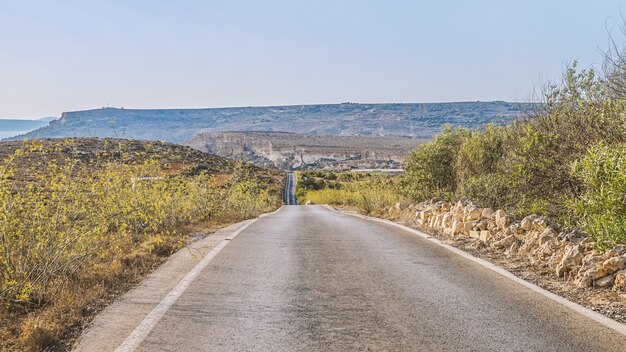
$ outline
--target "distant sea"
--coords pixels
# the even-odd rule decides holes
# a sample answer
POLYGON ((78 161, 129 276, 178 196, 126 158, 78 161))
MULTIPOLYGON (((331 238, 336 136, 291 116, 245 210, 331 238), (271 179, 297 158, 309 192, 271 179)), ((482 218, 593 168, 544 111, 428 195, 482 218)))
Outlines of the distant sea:
POLYGON ((8 138, 11 137, 27 133, 27 132, 31 132, 28 130, 24 131, 0 131, 0 139, 8 138))

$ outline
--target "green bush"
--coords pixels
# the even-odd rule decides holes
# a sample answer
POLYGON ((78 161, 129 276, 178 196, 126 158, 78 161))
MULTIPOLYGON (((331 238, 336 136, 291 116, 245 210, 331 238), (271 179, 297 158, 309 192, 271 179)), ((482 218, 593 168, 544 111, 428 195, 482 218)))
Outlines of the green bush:
POLYGON ((406 162, 402 185, 403 192, 414 201, 421 201, 434 197, 449 199, 468 197, 483 206, 503 209, 520 217, 533 213, 547 215, 559 222, 572 223, 587 231, 604 248, 626 240, 623 234, 626 223, 624 212, 624 181, 621 177, 624 147, 609 148, 608 145, 624 145, 626 141, 626 102, 616 96, 602 78, 593 69, 578 71, 575 63, 565 71, 562 85, 551 85, 545 95, 545 102, 523 119, 504 127, 488 126, 481 131, 447 127, 429 143, 421 145, 411 153, 406 162), (575 173, 570 167, 575 162, 575 173))
POLYGON ((509 179, 501 173, 490 173, 471 177, 463 182, 463 191, 459 193, 486 207, 490 207, 496 209, 500 209, 509 208, 513 201, 510 196, 511 192, 510 188, 509 179))
POLYGON ((492 125, 487 125, 484 131, 472 131, 466 135, 459 149, 456 159, 455 170, 456 178, 461 181, 460 186, 464 180, 483 175, 495 173, 498 169, 499 164, 505 155, 505 144, 507 140, 506 128, 492 125))
POLYGON ((510 186, 510 196, 514 202, 511 210, 521 214, 536 213, 555 216, 558 209, 551 206, 552 201, 558 202, 562 193, 570 193, 573 186, 573 182, 568 171, 569 160, 564 158, 558 153, 559 135, 553 131, 542 131, 530 124, 523 124, 516 127, 518 135, 509 150, 502 170, 507 176, 510 186))
POLYGON ((453 199, 457 186, 457 180, 455 174, 455 165, 458 151, 463 142, 471 133, 468 129, 454 128, 447 125, 440 134, 436 136, 432 142, 422 144, 412 151, 405 164, 405 172, 403 176, 403 191, 406 196, 416 201, 422 201, 434 197, 442 197, 448 199, 453 199))
POLYGON ((626 242, 626 144, 613 147, 603 144, 591 148, 583 158, 572 165, 571 172, 583 183, 583 191, 576 199, 572 199, 568 204, 570 210, 571 222, 589 234, 600 248, 609 248, 617 244, 626 242))

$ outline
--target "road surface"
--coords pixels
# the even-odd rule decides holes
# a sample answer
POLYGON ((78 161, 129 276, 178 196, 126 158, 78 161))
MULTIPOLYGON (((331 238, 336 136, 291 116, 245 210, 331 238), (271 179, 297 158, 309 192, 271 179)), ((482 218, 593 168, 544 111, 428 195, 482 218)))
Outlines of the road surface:
POLYGON ((294 173, 288 173, 284 192, 283 197, 283 204, 288 205, 297 205, 298 203, 295 193, 296 193, 297 178, 295 177, 294 173))
MULTIPOLYGON (((322 206, 284 206, 278 211, 249 224, 216 255, 180 295, 132 346, 139 351, 603 351, 626 351, 626 336, 608 328, 528 288, 428 240, 391 225, 362 219, 330 210, 322 206)), ((135 327, 158 302, 145 298, 161 288, 154 282, 146 288, 140 287, 99 317, 78 346, 78 350, 114 351, 126 339, 135 327)), ((162 286, 175 281, 168 274, 163 277, 162 286)))

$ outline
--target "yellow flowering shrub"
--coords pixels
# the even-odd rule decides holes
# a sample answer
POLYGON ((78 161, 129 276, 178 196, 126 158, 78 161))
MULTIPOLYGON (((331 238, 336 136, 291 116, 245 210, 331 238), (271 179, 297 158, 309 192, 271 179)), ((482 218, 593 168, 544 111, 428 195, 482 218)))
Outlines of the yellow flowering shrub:
MULTIPOLYGON (((81 161, 77 153, 58 153, 60 149, 72 149, 72 142, 59 142, 53 150, 36 141, 26 144, 4 158, 0 166, 0 300, 5 306, 20 305, 39 306, 54 299, 55 295, 85 271, 105 260, 110 260, 111 254, 141 248, 152 250, 168 237, 181 236, 178 230, 190 224, 205 221, 224 223, 252 217, 275 208, 280 205, 280 189, 257 178, 253 170, 248 165, 240 165, 226 178, 217 183, 214 176, 205 172, 189 175, 182 172, 165 174, 162 162, 153 157, 134 163, 124 162, 131 157, 123 154, 116 162, 104 158, 114 151, 102 150, 103 160, 81 161), (29 160, 29 168, 20 167, 25 159, 29 160)), ((181 245, 186 242, 180 239, 175 242, 181 245)))

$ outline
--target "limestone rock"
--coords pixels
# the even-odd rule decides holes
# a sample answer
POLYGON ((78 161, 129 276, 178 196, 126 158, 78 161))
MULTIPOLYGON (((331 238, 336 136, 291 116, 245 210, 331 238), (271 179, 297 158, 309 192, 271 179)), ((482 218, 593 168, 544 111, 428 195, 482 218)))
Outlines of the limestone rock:
POLYGON ((607 288, 611 287, 614 283, 615 279, 615 275, 613 274, 614 275, 609 275, 602 278, 594 282, 594 286, 596 287, 603 288, 607 288))
POLYGON ((541 234, 538 239, 539 243, 539 245, 542 245, 549 241, 556 241, 557 236, 555 230, 550 227, 548 227, 544 229, 544 230, 541 234))
POLYGON ((574 231, 566 232, 559 234, 559 238, 561 241, 568 242, 580 243, 582 240, 586 238, 586 237, 582 232, 575 230, 574 231))
POLYGON ((503 229, 507 227, 513 222, 513 218, 502 210, 498 210, 494 215, 496 226, 501 229, 503 229))
POLYGON ((453 234, 457 234, 463 232, 464 226, 463 222, 455 220, 454 220, 451 227, 453 234))
POLYGON ((514 241, 509 248, 505 253, 508 257, 512 257, 518 254, 520 246, 520 242, 518 241, 514 241))
POLYGON ((497 249, 509 248, 515 241, 516 243, 516 238, 514 235, 510 235, 498 241, 493 242, 491 246, 492 248, 497 249))
POLYGON ((605 277, 609 274, 605 271, 604 271, 600 265, 586 271, 578 275, 576 282, 577 287, 590 287, 596 279, 597 280, 605 277))
POLYGON ((626 246, 622 244, 620 244, 611 249, 607 250, 605 254, 607 257, 622 256, 626 256, 626 246))
POLYGON ((388 217, 393 220, 393 219, 397 219, 399 216, 401 211, 401 207, 400 203, 396 203, 395 205, 389 208, 388 213, 388 217))
POLYGON ((547 218, 543 217, 537 217, 533 222, 533 229, 539 232, 543 232, 547 227, 551 226, 551 224, 549 220, 547 218))
POLYGON ((463 231, 467 237, 468 236, 470 235, 470 231, 474 230, 474 226, 476 225, 476 221, 470 221, 464 223, 464 227, 463 231))
POLYGON ((494 212, 494 217, 496 221, 500 218, 501 218, 507 215, 505 211, 503 210, 498 210, 494 212))
POLYGON ((484 220, 480 220, 476 225, 477 228, 481 231, 487 230, 489 225, 488 221, 484 220))
POLYGON ((613 286, 615 290, 622 291, 626 292, 626 269, 620 271, 615 274, 614 285, 615 286, 613 286))
POLYGON ((486 242, 490 240, 492 236, 491 235, 490 231, 485 230, 481 230, 480 233, 479 239, 483 242, 486 242))
POLYGON ((494 213, 493 209, 489 208, 483 208, 481 214, 481 218, 484 219, 491 219, 494 213))
POLYGON ((560 263, 555 267, 556 275, 560 277, 576 268, 581 265, 583 257, 583 253, 580 246, 574 244, 566 246, 564 255, 562 257, 560 263))
POLYGON ((473 208, 469 208, 468 211, 467 217, 468 221, 475 221, 480 219, 482 214, 482 210, 480 208, 474 207, 473 208))
POLYGON ((534 220, 538 217, 535 215, 531 215, 527 216, 522 220, 520 224, 520 228, 524 230, 524 231, 528 231, 532 230, 534 220))
POLYGON ((464 216, 464 211, 463 207, 456 207, 453 212, 453 214, 454 220, 458 221, 462 221, 464 216))
POLYGON ((626 257, 622 256, 618 257, 613 257, 603 262, 601 267, 603 271, 608 272, 606 273, 611 274, 624 269, 626 268, 626 257))

